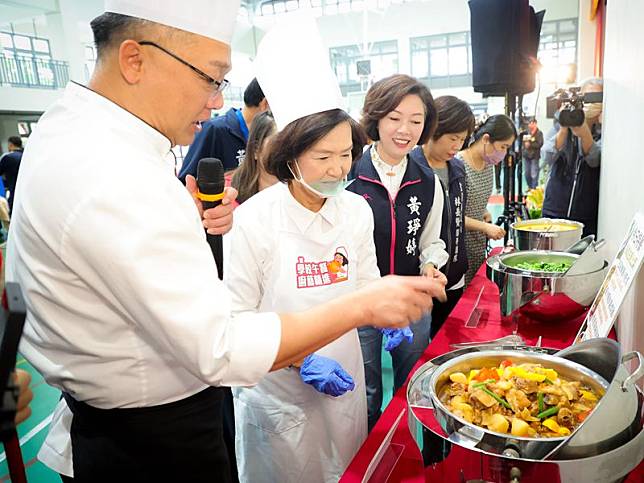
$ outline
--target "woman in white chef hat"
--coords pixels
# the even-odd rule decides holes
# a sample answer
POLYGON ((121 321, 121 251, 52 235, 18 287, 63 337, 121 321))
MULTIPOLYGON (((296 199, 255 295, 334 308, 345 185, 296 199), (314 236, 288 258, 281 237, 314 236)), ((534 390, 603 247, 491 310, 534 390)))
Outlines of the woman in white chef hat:
MULTIPOLYGON (((232 294, 233 314, 259 310, 292 311, 303 310, 351 291, 380 276, 377 265, 372 235, 374 217, 364 198, 344 190, 352 163, 361 153, 366 139, 361 127, 341 108, 341 95, 313 19, 307 19, 279 26, 267 34, 260 45, 255 63, 257 78, 270 104, 279 131, 272 140, 267 156, 267 170, 281 181, 252 197, 235 211, 236 223, 231 234, 231 252, 225 272, 226 282, 232 294)), ((303 363, 270 374, 254 387, 234 389, 237 461, 240 481, 259 482, 300 482, 337 481, 367 435, 367 411, 363 363, 357 331, 353 330, 304 359, 303 363)))

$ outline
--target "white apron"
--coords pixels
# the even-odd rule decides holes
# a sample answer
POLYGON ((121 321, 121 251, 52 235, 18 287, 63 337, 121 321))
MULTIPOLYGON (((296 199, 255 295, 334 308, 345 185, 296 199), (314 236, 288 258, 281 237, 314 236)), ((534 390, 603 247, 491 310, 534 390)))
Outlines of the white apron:
MULTIPOLYGON (((236 451, 240 481, 251 483, 265 482, 294 483, 336 482, 367 436, 367 409, 363 362, 357 330, 355 329, 315 353, 335 360, 353 377, 356 389, 336 398, 319 392, 301 380, 298 369, 289 368, 270 373, 254 388, 234 388, 236 432, 236 451)), ((296 228, 282 228, 277 236, 271 273, 264 278, 264 292, 259 311, 289 312, 303 310, 355 290, 357 275, 357 249, 352 245, 343 222, 329 231, 314 241, 299 233, 296 228), (338 250, 348 258, 348 264, 343 266, 338 262, 332 263, 338 250)))

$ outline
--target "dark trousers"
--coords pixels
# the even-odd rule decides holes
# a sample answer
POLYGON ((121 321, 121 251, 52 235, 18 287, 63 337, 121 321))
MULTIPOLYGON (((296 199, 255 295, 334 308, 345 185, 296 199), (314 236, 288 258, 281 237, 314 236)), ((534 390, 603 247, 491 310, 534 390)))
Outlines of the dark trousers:
MULTIPOLYGON (((465 289, 461 288, 454 290, 446 290, 447 301, 443 303, 435 301, 432 311, 432 315, 431 338, 433 339, 460 299, 465 289)), ((423 446, 422 453, 425 466, 442 461, 446 456, 449 451, 449 443, 447 443, 441 438, 435 435, 425 428, 423 428, 423 446)))
POLYGON ((225 389, 211 387, 183 400, 163 405, 143 408, 102 410, 76 401, 65 393, 65 398, 73 414, 71 433, 73 455, 74 483, 153 482, 177 481, 202 482, 230 482, 230 472, 227 452, 222 433, 222 403, 225 389))
POLYGON ((463 293, 463 288, 446 291, 447 301, 443 303, 434 300, 434 303, 432 311, 432 322, 430 336, 433 339, 460 299, 463 293))
POLYGON ((223 420, 223 437, 226 447, 229 463, 230 461, 231 482, 235 483, 239 482, 236 462, 235 445, 235 428, 234 405, 232 391, 229 387, 224 388, 224 394, 222 406, 223 420))

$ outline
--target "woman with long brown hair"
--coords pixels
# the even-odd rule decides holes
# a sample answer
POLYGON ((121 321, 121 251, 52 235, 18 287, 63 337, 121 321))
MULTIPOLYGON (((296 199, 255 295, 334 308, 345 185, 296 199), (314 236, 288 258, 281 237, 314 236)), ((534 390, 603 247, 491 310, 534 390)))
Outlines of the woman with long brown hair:
POLYGON ((275 122, 270 112, 265 112, 256 116, 251 125, 248 142, 243 163, 233 172, 231 184, 238 192, 237 200, 240 204, 261 190, 270 186, 277 182, 277 178, 266 171, 266 159, 265 155, 266 149, 271 137, 276 133, 276 127, 275 122))

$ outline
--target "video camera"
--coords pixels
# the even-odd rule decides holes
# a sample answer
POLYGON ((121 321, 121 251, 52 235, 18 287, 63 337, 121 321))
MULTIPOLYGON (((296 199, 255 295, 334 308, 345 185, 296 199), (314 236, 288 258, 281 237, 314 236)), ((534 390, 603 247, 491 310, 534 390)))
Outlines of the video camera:
POLYGON ((584 103, 601 103, 603 100, 603 92, 593 92, 582 94, 580 87, 572 87, 568 89, 558 89, 552 95, 547 97, 547 117, 556 119, 562 127, 577 127, 582 125, 585 120, 585 115, 583 109, 584 103))

